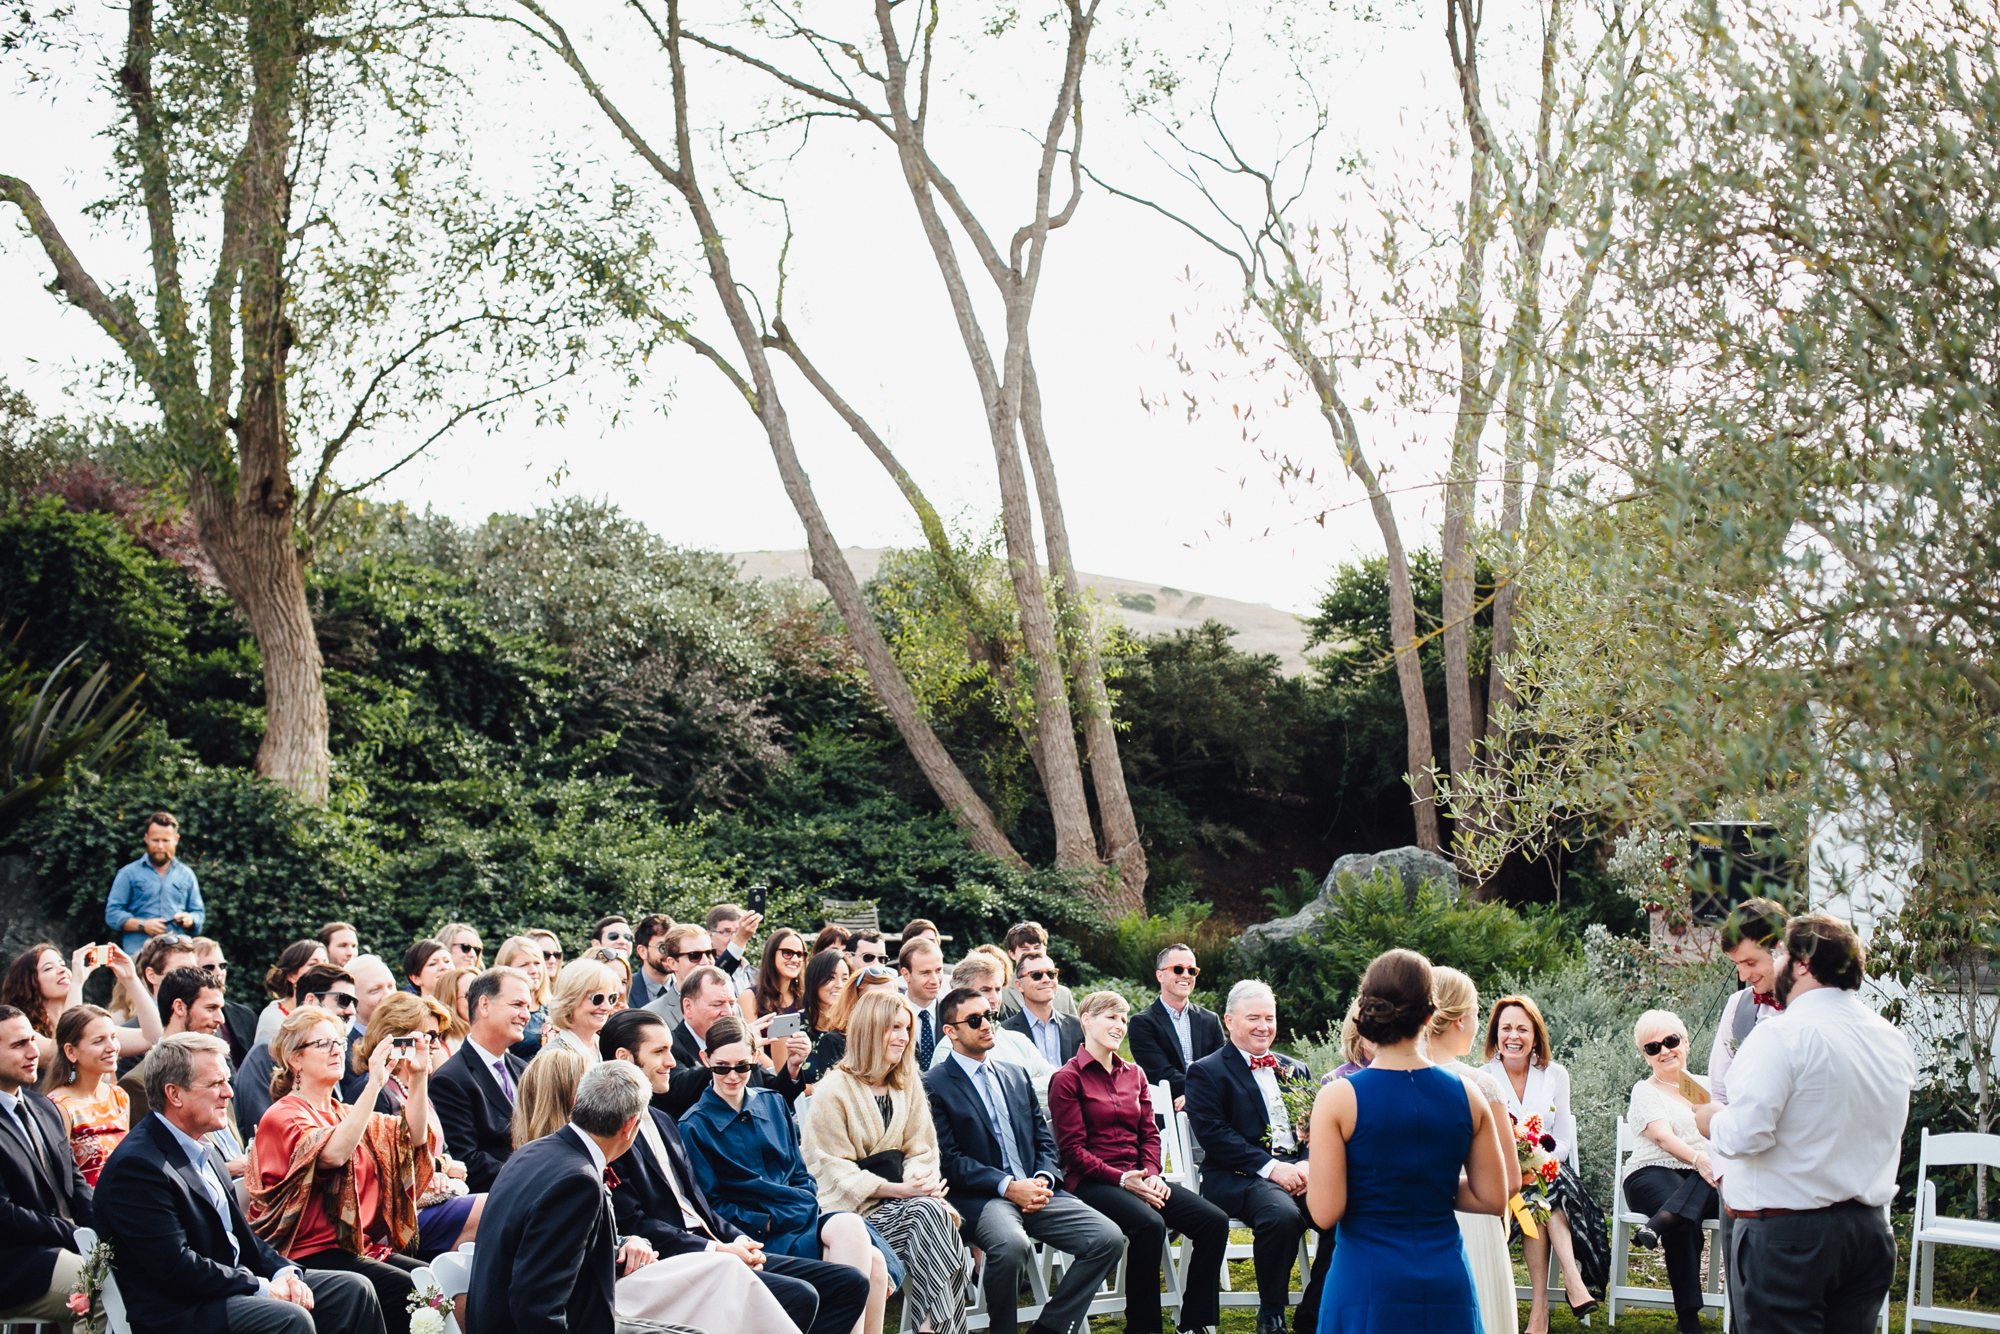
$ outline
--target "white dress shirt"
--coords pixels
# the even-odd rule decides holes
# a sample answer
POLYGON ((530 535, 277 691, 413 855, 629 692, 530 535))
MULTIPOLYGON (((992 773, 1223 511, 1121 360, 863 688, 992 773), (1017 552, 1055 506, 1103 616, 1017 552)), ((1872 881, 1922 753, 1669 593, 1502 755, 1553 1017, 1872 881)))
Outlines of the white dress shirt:
POLYGON ((1544 1132, 1556 1139, 1555 1158, 1578 1171, 1575 1154, 1577 1135, 1575 1119, 1570 1108, 1570 1084, 1566 1067, 1553 1061, 1546 1067, 1531 1064, 1528 1069, 1523 1091, 1518 1097, 1501 1058, 1497 1056, 1481 1068, 1496 1078, 1506 1095, 1508 1112, 1523 1123, 1530 1114, 1540 1116, 1544 1132))
POLYGON ((1725 1004, 1712 1044, 1708 1068, 1709 1088, 1714 1101, 1725 1104, 1729 1101, 1726 1079, 1727 1073, 1737 1054, 1738 1045, 1732 1035, 1740 1006, 1748 1004, 1756 1010, 1754 1024, 1760 1025, 1777 1016, 1781 1011, 1769 1006, 1755 1006, 1752 988, 1745 986, 1735 992, 1725 1004))
POLYGON ((640 1133, 654 1157, 683 1213, 683 1229, 696 1235, 710 1238, 705 1249, 713 1251, 718 1245, 707 1224, 694 1209, 682 1190, 675 1172, 671 1155, 658 1128, 648 1111, 642 1113, 639 1119, 640 1133))
MULTIPOLYGON (((986 1054, 987 1061, 1017 1065, 1026 1073, 1039 1104, 1046 1110, 1049 1084, 1056 1068, 1044 1059, 1030 1039, 1016 1031, 991 1025, 996 1044, 986 1054)), ((948 1039, 941 1038, 937 1043, 930 1068, 937 1069, 956 1054, 948 1039)))
POLYGON ((1718 1157, 1724 1202, 1733 1209, 1818 1209, 1853 1199, 1872 1207, 1887 1205, 1895 1194, 1901 1143, 1917 1067, 1908 1039, 1851 992, 1822 986, 1794 997, 1783 1014, 1757 1025, 1736 1055, 1728 1104, 1710 1121, 1710 1144, 1718 1157))
MULTIPOLYGON (((1264 1099, 1271 1136, 1270 1150, 1274 1155, 1292 1153, 1296 1148, 1296 1141, 1280 1093, 1277 1067, 1255 1068, 1253 1065, 1251 1073, 1264 1099)), ((1268 1179, 1275 1168, 1276 1157, 1259 1169, 1258 1176, 1268 1179)), ((1254 1059, 1252 1054, 1238 1047, 1239 1054, 1248 1064, 1254 1059)))
POLYGON ((1191 1004, 1185 1003, 1177 1009, 1162 996, 1158 1001, 1167 1014, 1183 1055, 1184 1065, 1191 1065, 1195 1059, 1192 1049, 1191 1022, 1191 1004))

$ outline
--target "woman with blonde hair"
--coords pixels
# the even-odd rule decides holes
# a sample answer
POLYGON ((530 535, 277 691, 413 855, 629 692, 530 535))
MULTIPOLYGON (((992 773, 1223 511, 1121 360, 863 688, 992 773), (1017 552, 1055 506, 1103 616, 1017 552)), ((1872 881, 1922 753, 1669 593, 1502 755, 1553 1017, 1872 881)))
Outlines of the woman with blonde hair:
POLYGON ((1358 1023, 1358 995, 1348 1008, 1341 1027, 1340 1040, 1343 1063, 1322 1077, 1322 1084, 1350 1076, 1372 1064, 1374 1053, 1374 1044, 1361 1036, 1358 1023))
POLYGON ((1686 1025, 1670 1010, 1648 1010, 1635 1022, 1634 1041, 1651 1072, 1633 1087, 1626 1121, 1636 1137, 1625 1167, 1624 1192, 1628 1208, 1649 1215, 1650 1238, 1634 1237, 1641 1246, 1655 1239, 1663 1250, 1680 1332, 1700 1331, 1703 1303, 1701 1281, 1702 1221, 1719 1216, 1719 1198, 1707 1140, 1699 1133, 1694 1108, 1711 1101, 1707 1080, 1688 1071, 1686 1061, 1690 1046, 1686 1025))
POLYGON ((480 974, 472 969, 453 968, 438 976, 424 993, 427 998, 437 1001, 447 1013, 443 1033, 445 1058, 454 1055, 471 1030, 464 989, 480 974))
POLYGON ((530 1062, 519 1083, 510 1124, 510 1136, 514 1150, 562 1129, 568 1123, 575 1101, 576 1089, 584 1074, 595 1063, 570 1044, 551 1042, 535 1060, 530 1062))
MULTIPOLYGON (((905 1298, 919 1330, 933 1334, 961 1334, 964 1329, 963 1279, 969 1255, 957 1231, 959 1216, 946 1200, 936 1133, 911 1040, 915 1012, 907 1000, 892 990, 875 990, 860 997, 848 1019, 844 1057, 821 1078, 801 1134, 805 1166, 817 1184, 818 1203, 822 1213, 857 1212, 884 1237, 906 1268, 905 1298)), ((886 1284, 879 1297, 871 1287, 869 1314, 879 1323, 878 1301, 886 1303, 886 1284)))
POLYGON ((62 1116, 75 1162, 86 1183, 94 1187, 106 1160, 130 1130, 130 1097, 114 1078, 119 1055, 118 1026, 109 1012, 99 1006, 84 1004, 65 1009, 55 1029, 55 1057, 43 1074, 41 1091, 54 1102, 62 1116))
MULTIPOLYGON (((1480 1029, 1479 997, 1473 981, 1458 969, 1432 965, 1432 1015, 1423 1032, 1427 1053, 1436 1064, 1472 1085, 1491 1110, 1509 1198, 1522 1188, 1519 1161, 1512 1139, 1506 1093, 1494 1076, 1463 1064, 1480 1029)), ((1519 1313, 1506 1223, 1498 1216, 1455 1211, 1478 1303, 1483 1334, 1517 1334, 1519 1313)))
POLYGON ((617 971, 598 959, 586 957, 569 962, 559 973, 549 1004, 549 1023, 544 1032, 544 1053, 564 1045, 582 1055, 590 1065, 599 1059, 597 1036, 605 1021, 622 1006, 624 991, 617 971))
POLYGON ((422 1263, 407 1252, 419 1237, 417 1200, 429 1190, 432 1176, 428 1082, 433 1052, 427 1043, 378 1042, 368 1059, 366 1082, 350 1106, 335 1098, 345 1067, 347 1022, 316 1006, 300 1004, 280 1024, 269 1045, 275 1063, 269 1089, 274 1100, 259 1122, 251 1153, 248 1220, 259 1237, 302 1268, 356 1273, 374 1287, 391 1334, 408 1334, 412 1274, 422 1263), (408 1092, 399 1116, 376 1110, 392 1072, 408 1092))
MULTIPOLYGON (((428 1149, 434 1161, 431 1185, 418 1199, 419 1240, 412 1253, 424 1261, 474 1240, 485 1196, 468 1192, 465 1165, 446 1156, 441 1126, 435 1117, 429 1122, 428 1149)), ((443 1037, 449 1017, 444 1005, 430 997, 394 992, 379 1001, 363 1033, 350 1050, 350 1070, 364 1074, 377 1046, 396 1037, 416 1037, 429 1047, 434 1068, 443 1061, 443 1037)), ((391 1069, 379 1096, 376 1110, 391 1114, 400 1113, 412 1090, 402 1075, 391 1069)))

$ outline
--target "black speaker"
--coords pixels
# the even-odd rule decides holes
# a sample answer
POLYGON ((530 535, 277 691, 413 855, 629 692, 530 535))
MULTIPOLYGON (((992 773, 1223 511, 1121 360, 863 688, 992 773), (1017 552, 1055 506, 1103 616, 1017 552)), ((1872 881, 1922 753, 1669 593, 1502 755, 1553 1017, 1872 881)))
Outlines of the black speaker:
POLYGON ((1792 862, 1772 848, 1779 832, 1769 824, 1747 821, 1716 821, 1691 824, 1692 864, 1690 868, 1691 916, 1696 923, 1720 923, 1734 907, 1752 897, 1767 897, 1789 906, 1793 897, 1792 862))

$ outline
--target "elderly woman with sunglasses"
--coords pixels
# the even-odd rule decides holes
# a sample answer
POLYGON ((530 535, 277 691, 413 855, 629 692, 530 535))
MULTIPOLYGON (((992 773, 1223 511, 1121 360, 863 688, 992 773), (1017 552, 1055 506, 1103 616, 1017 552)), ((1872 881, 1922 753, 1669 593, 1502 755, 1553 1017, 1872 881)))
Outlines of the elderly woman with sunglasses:
MULTIPOLYGON (((1688 1033, 1680 1018, 1670 1011, 1650 1010, 1637 1019, 1633 1037, 1651 1072, 1633 1087, 1627 1120, 1636 1133, 1633 1151, 1625 1167, 1624 1190, 1627 1207, 1650 1216, 1648 1226, 1663 1249, 1680 1332, 1690 1334, 1701 1329, 1702 1295, 1701 1280, 1702 1220, 1717 1218, 1719 1201, 1707 1140, 1698 1132, 1695 1108, 1711 1100, 1706 1080, 1687 1071, 1688 1033)), ((1648 1240, 1642 1235, 1634 1239, 1644 1246, 1648 1240)))
POLYGON ((597 1035, 609 1017, 624 1005, 625 985, 616 969, 595 957, 585 957, 566 964, 559 973, 549 1003, 549 1019, 544 1038, 544 1049, 566 1046, 594 1064, 599 1058, 597 1035))

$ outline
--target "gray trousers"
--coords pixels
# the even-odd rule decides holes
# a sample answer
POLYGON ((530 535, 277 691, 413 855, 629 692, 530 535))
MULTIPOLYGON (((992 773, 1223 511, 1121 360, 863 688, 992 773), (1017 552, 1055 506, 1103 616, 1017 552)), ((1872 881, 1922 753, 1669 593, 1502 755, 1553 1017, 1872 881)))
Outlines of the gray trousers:
POLYGON ((1053 1293, 1037 1323, 1067 1334, 1084 1315, 1097 1289, 1113 1273, 1125 1247, 1125 1235, 1108 1219, 1072 1194, 1057 1192, 1041 1210, 1025 1215, 1010 1201, 1001 1198, 986 1204, 974 1224, 964 1229, 967 1242, 985 1251, 984 1288, 993 1334, 1012 1334, 1016 1329, 1020 1278, 1031 1259, 1031 1241, 1039 1241, 1075 1258, 1053 1293))
POLYGON ((1729 1295, 1736 1334, 1863 1334, 1877 1325, 1895 1270, 1895 1244, 1883 1209, 1856 1204, 1775 1218, 1734 1220, 1729 1269, 1729 1295))
POLYGON ((302 1271, 302 1276, 314 1299, 313 1310, 275 1298, 255 1296, 230 1297, 225 1303, 229 1334, 384 1334, 384 1317, 373 1286, 358 1274, 329 1271, 302 1271))

